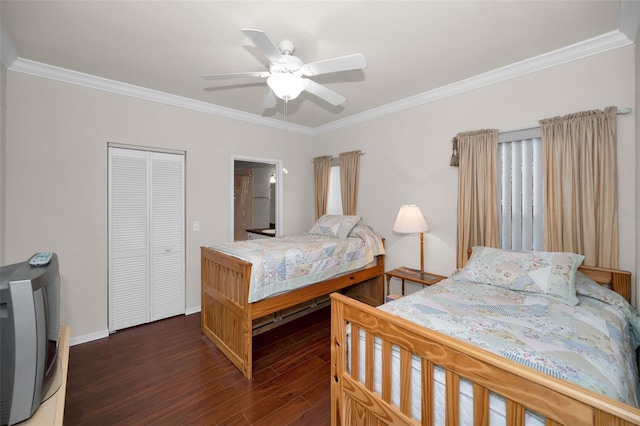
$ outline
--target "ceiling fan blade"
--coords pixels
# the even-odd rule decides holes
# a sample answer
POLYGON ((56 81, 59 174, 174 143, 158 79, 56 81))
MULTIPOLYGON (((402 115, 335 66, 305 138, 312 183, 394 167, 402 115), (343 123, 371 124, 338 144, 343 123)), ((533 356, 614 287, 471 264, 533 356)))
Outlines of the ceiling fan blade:
POLYGON ((306 76, 313 76, 327 73, 345 71, 357 69, 361 69, 366 67, 366 60, 362 54, 354 54, 345 56, 314 62, 306 64, 301 67, 302 74, 306 76))
POLYGON ((265 56, 270 62, 275 63, 284 63, 285 61, 282 56, 280 52, 274 45, 263 30, 246 28, 241 30, 254 44, 265 56))
POLYGON ((305 90, 312 94, 317 96, 335 106, 339 105, 344 102, 346 98, 322 85, 319 84, 314 81, 309 79, 305 79, 306 82, 308 82, 305 90))
POLYGON ((269 89, 269 91, 266 97, 265 98, 263 105, 263 109, 270 109, 276 107, 278 99, 273 91, 274 90, 269 89))
POLYGON ((265 78, 270 76, 269 72, 263 71, 265 72, 255 72, 233 73, 213 74, 207 75, 203 75, 202 78, 206 80, 220 80, 224 79, 245 78, 252 78, 256 77, 261 78, 265 78))

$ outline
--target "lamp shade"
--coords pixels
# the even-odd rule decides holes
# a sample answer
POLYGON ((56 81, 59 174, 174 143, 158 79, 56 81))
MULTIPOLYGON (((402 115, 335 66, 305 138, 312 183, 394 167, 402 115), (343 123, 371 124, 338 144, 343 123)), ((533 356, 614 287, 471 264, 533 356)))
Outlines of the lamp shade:
POLYGON ((421 210, 417 205, 402 205, 399 210, 396 220, 393 226, 393 231, 400 233, 413 233, 428 232, 429 228, 421 210))
POLYGON ((289 100, 294 99, 306 88, 307 82, 301 77, 288 73, 277 73, 272 75, 267 79, 267 83, 277 97, 284 100, 289 100))

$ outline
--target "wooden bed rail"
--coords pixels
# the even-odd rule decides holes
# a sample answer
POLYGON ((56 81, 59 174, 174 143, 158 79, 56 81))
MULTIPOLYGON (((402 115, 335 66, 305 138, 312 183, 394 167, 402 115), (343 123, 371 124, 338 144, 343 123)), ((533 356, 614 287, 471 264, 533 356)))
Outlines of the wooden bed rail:
POLYGON ((474 424, 482 425, 489 424, 489 391, 504 396, 506 403, 506 425, 524 425, 526 409, 546 417, 546 425, 553 426, 562 425, 627 426, 640 424, 640 410, 576 385, 553 377, 494 354, 472 345, 405 320, 338 294, 332 294, 331 367, 331 425, 419 425, 411 413, 411 393, 412 357, 419 356, 423 394, 420 417, 425 425, 433 424, 433 397, 425 398, 424 394, 432 395, 434 365, 446 369, 446 421, 448 425, 458 425, 459 387, 461 377, 473 382, 473 408, 474 424), (398 351, 400 360, 400 402, 397 406, 391 403, 391 390, 392 376, 391 359, 394 351, 398 351), (377 347, 378 361, 382 364, 380 381, 381 393, 375 391, 372 365, 377 347), (360 334, 366 335, 364 345, 360 345, 360 334), (351 328, 350 338, 346 337, 348 323, 351 328), (365 359, 365 366, 360 366, 360 359, 365 359))

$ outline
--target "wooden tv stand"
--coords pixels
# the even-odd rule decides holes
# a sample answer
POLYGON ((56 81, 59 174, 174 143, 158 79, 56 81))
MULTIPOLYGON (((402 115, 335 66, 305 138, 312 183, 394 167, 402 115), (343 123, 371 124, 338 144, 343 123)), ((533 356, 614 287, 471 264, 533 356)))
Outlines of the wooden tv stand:
POLYGON ((69 353, 70 331, 70 326, 60 326, 60 334, 58 348, 58 356, 61 362, 61 383, 59 389, 47 400, 46 400, 30 418, 20 423, 20 426, 50 426, 48 425, 62 426, 64 413, 69 353))

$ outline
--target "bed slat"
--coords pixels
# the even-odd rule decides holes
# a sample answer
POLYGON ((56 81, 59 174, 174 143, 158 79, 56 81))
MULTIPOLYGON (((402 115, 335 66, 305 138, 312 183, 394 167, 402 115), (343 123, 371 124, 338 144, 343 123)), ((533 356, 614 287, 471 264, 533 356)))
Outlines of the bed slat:
POLYGON ((381 381, 382 385, 381 394, 383 401, 390 403, 392 391, 391 386, 391 373, 392 351, 392 346, 390 342, 385 340, 382 344, 382 364, 381 375, 382 373, 381 381))
POLYGON ((459 397, 460 393, 459 376, 447 369, 446 374, 446 425, 457 426, 459 425, 459 397))
POLYGON ((350 357, 350 367, 352 376, 358 378, 360 377, 360 345, 359 343, 360 329, 355 323, 351 330, 351 339, 350 346, 351 350, 350 357))
MULTIPOLYGON (((430 361, 423 358, 421 361, 422 383, 422 391, 423 395, 433 395, 434 371, 434 364, 430 361)), ((423 397, 421 403, 421 411, 422 409, 421 417, 424 425, 432 426, 434 423, 434 401, 433 397, 423 397)))
POLYGON ((473 385, 473 410, 474 426, 489 426, 489 390, 486 388, 475 383, 473 385))
POLYGON ((408 416, 411 416, 411 376, 412 372, 411 365, 411 353, 407 350, 401 347, 400 352, 400 409, 402 413, 408 416))
POLYGON ((365 362, 365 380, 366 388, 371 391, 374 389, 374 370, 373 366, 374 362, 374 337, 372 333, 366 331, 366 335, 365 362))
POLYGON ((508 425, 519 426, 525 426, 525 407, 507 398, 506 403, 506 422, 508 425))

